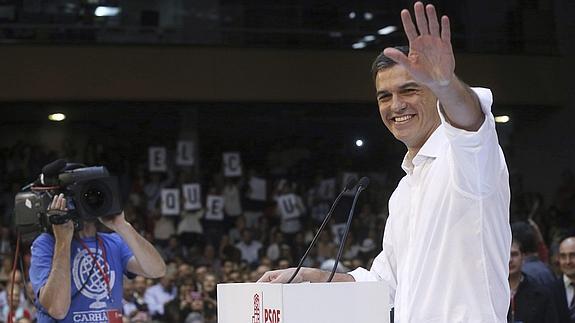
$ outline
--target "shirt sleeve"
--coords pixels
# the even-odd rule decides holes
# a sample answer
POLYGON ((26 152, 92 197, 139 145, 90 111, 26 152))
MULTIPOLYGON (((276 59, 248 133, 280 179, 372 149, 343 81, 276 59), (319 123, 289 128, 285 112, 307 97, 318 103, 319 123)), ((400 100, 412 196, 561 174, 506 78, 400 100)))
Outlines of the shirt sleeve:
POLYGON ((389 217, 386 227, 391 229, 385 229, 383 241, 383 249, 374 260, 371 268, 369 271, 361 267, 349 272, 357 282, 368 281, 382 281, 386 282, 389 289, 389 296, 390 306, 393 307, 396 289, 397 288, 396 271, 397 265, 392 240, 392 232, 391 228, 392 224, 392 217, 389 217))
POLYGON ((450 147, 450 168, 453 173, 454 184, 463 192, 475 197, 481 197, 487 195, 495 190, 502 171, 506 170, 505 160, 501 149, 498 143, 494 117, 491 111, 493 100, 492 94, 490 90, 485 88, 472 88, 479 100, 481 108, 485 116, 485 120, 481 126, 477 131, 469 131, 457 128, 448 123, 438 102, 438 110, 450 147))
POLYGON ((47 310, 39 303, 40 290, 46 283, 50 274, 54 251, 54 239, 51 235, 44 233, 37 237, 32 244, 31 249, 31 265, 29 271, 29 277, 35 296, 35 304, 39 311, 47 313, 47 310))
POLYGON ((29 270, 30 281, 32 285, 35 295, 39 297, 39 291, 46 283, 49 276, 52 264, 52 260, 54 251, 54 240, 47 234, 42 234, 34 241, 31 247, 31 266, 29 270))
POLYGON ((109 236, 113 242, 114 248, 118 253, 121 262, 122 268, 124 274, 128 275, 129 278, 132 278, 131 274, 127 270, 127 265, 130 258, 134 256, 133 253, 127 244, 118 233, 110 233, 109 236))

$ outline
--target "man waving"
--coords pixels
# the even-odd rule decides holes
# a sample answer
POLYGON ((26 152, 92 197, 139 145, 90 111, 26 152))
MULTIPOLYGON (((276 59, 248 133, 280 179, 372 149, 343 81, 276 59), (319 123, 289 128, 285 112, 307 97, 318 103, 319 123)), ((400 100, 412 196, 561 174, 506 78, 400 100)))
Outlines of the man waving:
MULTIPOLYGON (((395 322, 406 323, 419 322, 434 323, 457 322, 482 323, 505 322, 510 298, 507 278, 511 236, 508 220, 510 195, 506 163, 497 138, 494 118, 491 112, 492 96, 490 89, 470 88, 455 75, 455 61, 451 44, 449 19, 445 15, 438 20, 434 5, 414 4, 415 25, 408 9, 401 12, 402 23, 409 42, 409 47, 386 48, 376 59, 372 68, 380 116, 391 133, 408 148, 401 166, 406 173, 389 200, 389 217, 384 234, 382 251, 375 260, 370 270, 359 268, 347 274, 337 274, 333 281, 359 281, 382 280, 388 283, 395 312, 395 322)), ((329 273, 310 268, 303 268, 294 281, 326 281, 329 273)), ((260 282, 286 282, 294 269, 265 273, 260 282)))

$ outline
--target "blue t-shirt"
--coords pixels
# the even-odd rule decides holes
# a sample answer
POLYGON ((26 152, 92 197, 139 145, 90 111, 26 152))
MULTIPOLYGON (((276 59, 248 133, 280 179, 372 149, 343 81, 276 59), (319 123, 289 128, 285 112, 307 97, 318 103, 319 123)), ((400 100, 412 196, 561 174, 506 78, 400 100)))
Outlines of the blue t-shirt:
POLYGON ((122 312, 123 273, 127 273, 127 262, 134 255, 127 245, 117 233, 98 233, 98 240, 102 241, 100 245, 95 237, 82 240, 91 252, 92 256, 77 239, 72 239, 71 252, 71 293, 73 297, 67 316, 61 321, 56 320, 48 315, 47 310, 43 308, 39 302, 39 291, 46 283, 51 269, 54 251, 55 240, 52 235, 45 233, 35 239, 31 248, 31 266, 29 271, 30 279, 36 296, 37 317, 39 323, 48 322, 72 322, 93 323, 108 322, 107 314, 109 310, 117 309, 122 312), (108 288, 101 270, 109 277, 109 283, 111 291, 111 298, 108 294, 108 288), (94 258, 99 262, 101 271, 95 263, 94 258), (106 257, 104 262, 104 253, 106 257))

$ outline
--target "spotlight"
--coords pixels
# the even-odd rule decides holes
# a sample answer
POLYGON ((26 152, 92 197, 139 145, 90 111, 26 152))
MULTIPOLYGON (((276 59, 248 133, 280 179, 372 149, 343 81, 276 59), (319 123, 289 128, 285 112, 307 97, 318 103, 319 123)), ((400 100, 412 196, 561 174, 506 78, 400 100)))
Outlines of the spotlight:
POLYGON ((495 121, 498 123, 506 123, 510 121, 510 117, 506 115, 502 115, 504 116, 497 116, 495 117, 495 121))
POLYGON ((378 34, 383 35, 387 35, 392 33, 397 30, 397 27, 395 26, 389 26, 382 28, 378 30, 378 34))
POLYGON ((363 37, 363 41, 366 42, 370 42, 375 40, 375 36, 371 35, 367 35, 363 37))
POLYGON ((121 11, 122 10, 118 7, 112 7, 100 6, 96 8, 94 14, 99 17, 112 16, 117 16, 121 11))
POLYGON ((61 121, 65 120, 66 116, 62 113, 53 113, 55 114, 50 114, 48 117, 49 120, 58 122, 61 121))
POLYGON ((355 49, 361 49, 366 47, 366 43, 361 41, 357 42, 353 44, 352 43, 352 48, 355 49))
POLYGON ((362 147, 364 143, 363 140, 359 139, 357 139, 355 143, 356 146, 358 147, 362 147))

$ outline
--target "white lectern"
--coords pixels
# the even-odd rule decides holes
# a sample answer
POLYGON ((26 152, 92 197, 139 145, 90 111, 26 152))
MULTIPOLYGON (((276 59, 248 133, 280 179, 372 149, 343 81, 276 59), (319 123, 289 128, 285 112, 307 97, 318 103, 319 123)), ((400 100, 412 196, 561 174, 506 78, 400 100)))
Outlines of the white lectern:
POLYGON ((345 283, 316 283, 282 284, 256 283, 221 284, 217 285, 218 301, 218 323, 316 323, 320 322, 339 323, 389 323, 390 312, 387 286, 382 282, 347 282, 345 283))

